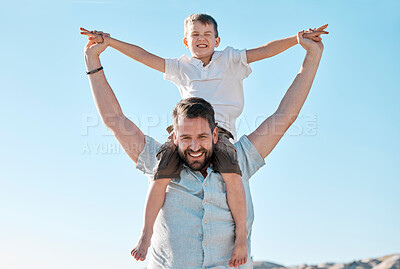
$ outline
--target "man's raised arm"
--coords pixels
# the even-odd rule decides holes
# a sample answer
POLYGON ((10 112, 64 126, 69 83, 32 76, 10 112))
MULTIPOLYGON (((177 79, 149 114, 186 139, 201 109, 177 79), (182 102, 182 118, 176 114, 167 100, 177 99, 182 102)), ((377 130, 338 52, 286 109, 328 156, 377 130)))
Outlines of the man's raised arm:
POLYGON ((302 35, 304 31, 297 33, 298 41, 306 51, 306 56, 301 68, 292 84, 287 91, 275 113, 268 118, 252 133, 248 137, 263 158, 267 157, 287 130, 296 119, 307 97, 315 76, 323 51, 323 46, 322 42, 316 42, 303 37, 302 35))
MULTIPOLYGON (((101 70, 88 75, 94 100, 99 113, 104 123, 112 132, 131 159, 136 163, 138 159, 139 153, 143 150, 145 142, 144 135, 138 127, 124 115, 118 102, 112 90, 105 77, 104 72, 101 70)), ((88 72, 99 69, 101 66, 99 55, 106 49, 107 45, 103 43, 98 44, 93 41, 89 41, 85 47, 85 59, 87 70, 88 72)))

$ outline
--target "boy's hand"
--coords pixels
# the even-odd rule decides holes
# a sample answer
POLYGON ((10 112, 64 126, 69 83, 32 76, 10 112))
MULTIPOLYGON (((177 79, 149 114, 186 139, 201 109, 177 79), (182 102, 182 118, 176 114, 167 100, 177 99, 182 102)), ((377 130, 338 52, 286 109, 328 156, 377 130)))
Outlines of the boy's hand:
POLYGON ((94 41, 96 43, 106 43, 107 45, 109 44, 110 34, 108 33, 103 33, 102 31, 98 31, 94 30, 95 31, 89 31, 84 28, 80 28, 82 36, 83 35, 86 35, 90 41, 94 41))
POLYGON ((303 33, 303 37, 306 38, 313 40, 313 41, 318 42, 322 40, 323 39, 319 36, 322 34, 328 34, 330 33, 324 30, 327 28, 328 24, 324 24, 326 25, 321 26, 318 28, 311 29, 311 27, 308 31, 304 31, 303 33))

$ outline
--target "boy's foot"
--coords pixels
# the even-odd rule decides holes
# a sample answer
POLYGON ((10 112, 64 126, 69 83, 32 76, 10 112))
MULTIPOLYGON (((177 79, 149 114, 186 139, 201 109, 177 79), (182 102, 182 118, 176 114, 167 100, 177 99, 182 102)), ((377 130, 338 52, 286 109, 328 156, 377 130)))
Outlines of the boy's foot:
POLYGON ((230 260, 229 262, 229 266, 231 267, 235 267, 235 268, 246 263, 247 261, 247 239, 244 235, 244 237, 236 237, 234 249, 230 260))
POLYGON ((131 252, 131 255, 137 260, 144 261, 146 258, 147 252, 150 245, 151 237, 151 235, 149 236, 145 234, 142 234, 137 244, 133 249, 131 252))

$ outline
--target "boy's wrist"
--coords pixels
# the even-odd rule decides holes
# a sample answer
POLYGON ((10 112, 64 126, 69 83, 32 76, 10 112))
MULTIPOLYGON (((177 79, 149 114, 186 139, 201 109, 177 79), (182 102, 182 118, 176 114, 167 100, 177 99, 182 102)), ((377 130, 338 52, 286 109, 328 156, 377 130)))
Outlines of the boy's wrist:
POLYGON ((294 39, 292 40, 296 43, 294 44, 299 44, 297 37, 297 34, 292 36, 289 38, 294 39))
POLYGON ((113 47, 111 48, 115 48, 119 45, 117 44, 122 42, 121 41, 115 38, 111 37, 109 37, 109 41, 108 46, 113 47))
POLYGON ((112 45, 114 45, 116 40, 112 37, 109 37, 109 44, 108 45, 112 47, 114 46, 112 45))

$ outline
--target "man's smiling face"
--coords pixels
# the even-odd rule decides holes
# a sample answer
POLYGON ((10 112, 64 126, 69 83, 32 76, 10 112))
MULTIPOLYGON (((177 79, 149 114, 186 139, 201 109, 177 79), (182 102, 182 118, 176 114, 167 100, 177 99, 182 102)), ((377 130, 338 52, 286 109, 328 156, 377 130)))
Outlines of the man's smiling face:
POLYGON ((218 131, 216 127, 212 132, 210 126, 207 120, 203 118, 187 118, 179 117, 177 127, 174 133, 174 139, 177 146, 179 155, 187 166, 196 171, 204 171, 208 166, 213 152, 213 148, 218 139, 218 131))

